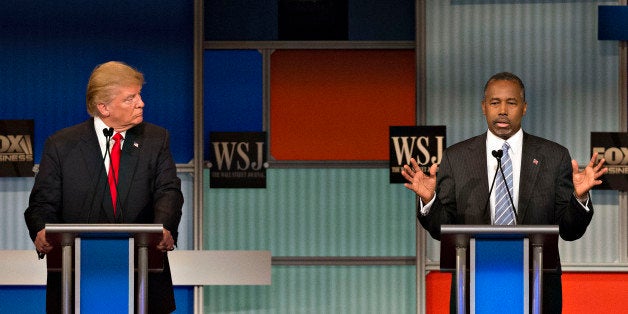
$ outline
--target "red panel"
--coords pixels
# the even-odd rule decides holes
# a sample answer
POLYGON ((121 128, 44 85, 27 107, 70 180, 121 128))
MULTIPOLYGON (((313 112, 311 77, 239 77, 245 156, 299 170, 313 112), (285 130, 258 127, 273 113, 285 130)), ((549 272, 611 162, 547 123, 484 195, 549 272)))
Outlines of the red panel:
MULTIPOLYGON (((582 313, 593 314, 628 313, 628 273, 563 273, 562 277, 563 291, 563 313, 582 313)), ((426 278, 426 313, 449 313, 449 306, 451 275, 450 273, 430 272, 426 278)))
POLYGON ((431 272, 426 277, 426 313, 431 314, 446 314, 450 313, 450 294, 452 275, 451 273, 431 272))
POLYGON ((563 289, 563 313, 582 313, 593 314, 628 313, 628 273, 568 273, 562 275, 563 289))
POLYGON ((278 160, 324 161, 329 160, 389 160, 388 142, 389 125, 416 125, 415 78, 415 67, 414 50, 279 50, 272 54, 271 68, 270 148, 272 157, 278 160))

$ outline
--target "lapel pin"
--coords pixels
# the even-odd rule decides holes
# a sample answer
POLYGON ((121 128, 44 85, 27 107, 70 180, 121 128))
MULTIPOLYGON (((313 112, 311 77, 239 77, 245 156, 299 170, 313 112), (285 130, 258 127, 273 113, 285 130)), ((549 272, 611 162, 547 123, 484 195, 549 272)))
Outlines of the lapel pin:
POLYGON ((134 142, 133 145, 135 148, 139 148, 139 144, 136 142, 134 142))
POLYGON ((534 159, 533 162, 535 165, 538 165, 539 161, 536 159, 534 159))

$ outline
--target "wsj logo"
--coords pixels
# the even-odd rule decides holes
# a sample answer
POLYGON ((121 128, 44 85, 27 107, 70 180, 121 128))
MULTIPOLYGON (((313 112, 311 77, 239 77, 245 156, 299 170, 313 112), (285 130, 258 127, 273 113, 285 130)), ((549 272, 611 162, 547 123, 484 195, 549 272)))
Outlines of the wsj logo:
POLYGON ((426 170, 428 164, 440 163, 444 146, 444 136, 435 136, 431 137, 427 136, 403 136, 397 137, 393 136, 392 138, 397 165, 401 166, 410 162, 410 158, 414 157, 419 165, 426 170))
POLYGON ((245 171, 248 170, 259 171, 264 165, 264 142, 212 142, 216 166, 218 171, 229 170, 245 171))
POLYGON ((0 135, 0 162, 6 162, 33 161, 33 151, 31 137, 30 135, 0 135))
POLYGON ((628 174, 628 147, 592 147, 593 153, 597 152, 598 154, 596 162, 604 158, 605 160, 605 165, 608 169, 608 174, 628 174))

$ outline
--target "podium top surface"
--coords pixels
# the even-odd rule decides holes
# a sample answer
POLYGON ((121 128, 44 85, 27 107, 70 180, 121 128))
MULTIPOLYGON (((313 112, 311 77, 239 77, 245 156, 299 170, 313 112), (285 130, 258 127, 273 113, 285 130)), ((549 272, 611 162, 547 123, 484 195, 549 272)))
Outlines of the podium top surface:
POLYGON ((96 233, 115 234, 113 233, 132 234, 144 233, 142 234, 156 233, 161 234, 163 231, 163 224, 46 224, 45 228, 47 234, 54 233, 72 233, 77 234, 96 233))
POLYGON ((441 225, 441 234, 455 234, 478 235, 500 234, 505 235, 544 235, 559 234, 559 228, 555 225, 524 225, 512 226, 490 225, 441 225))

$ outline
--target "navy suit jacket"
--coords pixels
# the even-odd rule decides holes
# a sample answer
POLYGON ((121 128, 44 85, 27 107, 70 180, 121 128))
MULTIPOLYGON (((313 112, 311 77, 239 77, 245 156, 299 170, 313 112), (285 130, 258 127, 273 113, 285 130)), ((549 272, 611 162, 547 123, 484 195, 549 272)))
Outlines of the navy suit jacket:
MULTIPOLYGON (((176 173, 176 167, 169 148, 169 135, 166 129, 144 122, 128 130, 125 137, 120 161, 117 214, 115 218, 102 154, 94 128, 93 118, 82 123, 60 130, 47 139, 33 189, 30 196, 29 205, 25 212, 25 218, 31 238, 35 239, 37 232, 44 228, 46 223, 156 223, 161 224, 170 231, 176 242, 182 211, 183 198, 180 188, 180 181, 176 173)), ((167 255, 164 254, 165 269, 163 273, 149 274, 149 309, 151 313, 158 309, 167 312, 174 310, 174 296, 167 255)), ((48 273, 47 306, 51 312, 60 306, 60 283, 58 273, 48 273)))
MULTIPOLYGON (((591 201, 587 202, 589 211, 586 211, 573 195, 574 189, 572 175, 571 158, 567 149, 556 143, 524 132, 519 189, 519 198, 517 206, 518 216, 517 225, 558 225, 561 239, 570 241, 578 239, 583 236, 592 218, 593 210, 591 201)), ((434 239, 440 240, 440 229, 442 224, 491 224, 490 208, 486 207, 489 193, 486 152, 486 133, 448 147, 443 154, 437 175, 437 183, 436 198, 428 214, 423 216, 419 211, 417 216, 421 224, 434 239)), ((552 285, 544 284, 544 293, 552 293, 554 299, 559 298, 561 294, 560 279, 552 285)), ((557 254, 557 273, 560 274, 560 259, 557 254)), ((545 296, 544 303, 550 300, 545 296)))

